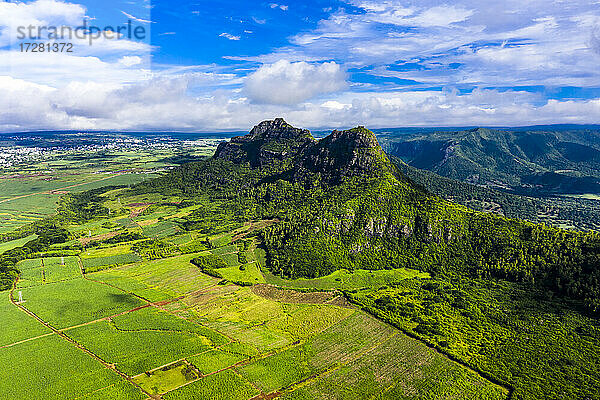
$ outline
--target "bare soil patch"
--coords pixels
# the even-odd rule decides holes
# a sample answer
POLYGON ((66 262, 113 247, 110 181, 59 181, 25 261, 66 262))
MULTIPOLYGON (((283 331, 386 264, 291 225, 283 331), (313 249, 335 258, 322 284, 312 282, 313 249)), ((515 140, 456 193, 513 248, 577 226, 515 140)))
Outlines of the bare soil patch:
POLYGON ((253 293, 264 298, 287 303, 310 304, 330 304, 345 307, 352 307, 339 292, 302 292, 289 289, 284 289, 268 284, 256 284, 252 288, 253 293))

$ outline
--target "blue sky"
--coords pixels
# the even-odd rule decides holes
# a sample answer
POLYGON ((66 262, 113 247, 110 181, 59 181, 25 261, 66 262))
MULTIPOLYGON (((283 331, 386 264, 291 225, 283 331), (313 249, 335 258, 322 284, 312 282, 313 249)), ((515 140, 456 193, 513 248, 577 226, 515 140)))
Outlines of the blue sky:
POLYGON ((38 0, 0 2, 0 89, 9 95, 0 100, 0 130, 75 129, 213 131, 247 129, 261 120, 282 116, 295 125, 312 128, 335 128, 359 125, 374 127, 423 126, 508 126, 559 123, 600 123, 600 0, 548 1, 507 1, 485 4, 477 0, 299 1, 267 2, 227 1, 74 1, 38 0), (37 54, 20 52, 22 40, 14 39, 15 25, 78 26, 84 19, 97 27, 116 26, 130 20, 149 34, 144 40, 97 40, 90 46, 86 40, 74 41, 75 51, 69 54, 37 54))

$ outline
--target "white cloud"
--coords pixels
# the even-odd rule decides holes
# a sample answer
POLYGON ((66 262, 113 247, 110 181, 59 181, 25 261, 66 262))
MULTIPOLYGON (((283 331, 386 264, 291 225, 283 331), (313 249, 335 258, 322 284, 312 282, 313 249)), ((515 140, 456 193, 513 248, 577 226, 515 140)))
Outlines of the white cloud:
MULTIPOLYGON (((92 47, 78 40, 74 54, 26 54, 15 51, 0 51, 0 73, 11 76, 0 76, 0 130, 64 129, 159 130, 228 130, 247 129, 260 120, 282 116, 295 125, 315 128, 344 127, 361 124, 372 127, 451 125, 523 125, 566 122, 593 123, 600 121, 600 99, 559 101, 515 89, 491 90, 482 88, 540 85, 600 88, 600 71, 597 67, 600 54, 600 11, 584 0, 557 2, 511 0, 484 5, 475 0, 456 0, 450 5, 434 0, 397 0, 369 1, 347 0, 363 12, 334 11, 313 30, 292 37, 288 46, 261 56, 228 58, 261 63, 261 67, 242 62, 226 66, 155 66, 150 70, 150 44, 124 40, 97 40, 92 47), (345 70, 372 76, 359 83, 349 83, 345 70), (476 89, 463 94, 452 87, 476 89), (449 87, 441 92, 430 87, 449 87)), ((21 24, 80 24, 87 12, 83 6, 55 0, 38 0, 28 3, 0 3, 0 30, 14 22, 21 24)), ((240 40, 241 36, 225 32, 221 36, 230 40, 240 40)), ((255 24, 265 24, 266 20, 254 19, 255 24)), ((0 35, 0 46, 8 39, 0 35)))
POLYGON ((140 18, 127 13, 125 11, 121 11, 121 13, 131 20, 138 22, 145 23, 152 23, 152 21, 140 18))
POLYGON ((270 64, 281 58, 293 61, 315 61, 335 59, 350 69, 361 68, 364 73, 387 71, 386 76, 413 81, 412 87, 427 87, 431 85, 512 86, 531 85, 600 87, 600 71, 597 67, 600 44, 600 34, 596 27, 600 26, 600 8, 594 6, 587 0, 579 0, 555 2, 510 0, 500 3, 483 4, 477 0, 459 0, 444 4, 436 0, 394 0, 378 1, 346 0, 363 12, 349 12, 341 8, 319 23, 316 29, 298 34, 291 38, 290 45, 261 56, 232 58, 270 64), (402 68, 403 65, 417 65, 419 68, 402 68))
POLYGON ((287 5, 272 3, 269 5, 271 9, 273 9, 278 8, 284 11, 287 11, 289 8, 289 6, 287 5))
POLYGON ((235 41, 239 41, 241 38, 240 36, 236 36, 226 32, 224 32, 220 34, 219 37, 223 37, 229 40, 235 41))
POLYGON ((141 57, 137 56, 125 56, 117 61, 121 64, 127 67, 129 67, 141 64, 143 60, 142 59, 141 57))
POLYGON ((248 76, 245 83, 245 92, 249 98, 258 103, 269 104, 296 104, 322 94, 340 91, 346 87, 346 74, 336 62, 328 62, 315 65, 304 62, 291 63, 285 60, 281 60, 276 63, 262 66, 256 71, 248 76))
POLYGON ((590 42, 590 46, 594 52, 595 51, 599 56, 600 54, 600 27, 596 27, 591 33, 590 42))
POLYGON ((596 123, 600 118, 600 99, 573 101, 544 100, 541 96, 526 92, 477 89, 465 95, 454 91, 437 91, 341 93, 324 99, 306 102, 298 106, 257 104, 237 94, 236 90, 220 89, 210 91, 200 98, 190 94, 191 86, 209 83, 222 78, 206 73, 186 73, 175 77, 157 77, 151 80, 134 84, 74 82, 60 89, 7 77, 0 77, 0 91, 6 95, 0 97, 0 130, 70 129, 143 130, 246 130, 259 121, 279 116, 298 126, 317 128, 332 128, 365 125, 369 127, 417 126, 524 125, 564 122, 579 123, 596 123))
MULTIPOLYGON (((456 23, 465 21, 474 14, 474 11, 453 6, 437 6, 425 10, 420 14, 406 20, 403 24, 427 27, 436 27, 434 26, 447 27, 456 23)), ((403 21, 399 21, 401 25, 403 21)))
POLYGON ((16 39, 18 27, 25 27, 34 26, 34 27, 51 25, 60 26, 64 24, 71 25, 81 25, 85 17, 86 8, 80 5, 54 0, 38 0, 28 3, 18 2, 14 3, 10 2, 0 2, 0 28, 5 27, 8 29, 0 29, 0 47, 8 44, 16 39))
POLYGON ((52 21, 57 21, 72 24, 81 23, 85 15, 86 8, 81 5, 55 0, 38 0, 29 3, 17 2, 4 2, 0 3, 0 25, 8 26, 31 25, 38 25, 52 21))

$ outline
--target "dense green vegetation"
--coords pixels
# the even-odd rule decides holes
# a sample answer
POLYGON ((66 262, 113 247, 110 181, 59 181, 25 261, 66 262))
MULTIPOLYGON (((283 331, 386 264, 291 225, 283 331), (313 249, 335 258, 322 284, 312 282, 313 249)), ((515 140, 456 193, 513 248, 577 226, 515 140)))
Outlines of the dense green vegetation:
POLYGON ((143 305, 139 299, 117 289, 81 278, 68 281, 31 287, 22 289, 23 297, 27 303, 27 308, 56 328, 65 328, 107 317, 143 305))
POLYGON ((600 229, 600 210, 597 199, 592 196, 570 196, 554 197, 546 196, 540 197, 522 196, 503 191, 463 182, 441 176, 426 170, 422 170, 412 167, 395 157, 391 157, 391 160, 398 169, 416 183, 423 186, 426 190, 453 202, 459 203, 477 211, 492 212, 512 218, 517 218, 537 223, 543 223, 557 227, 581 230, 600 229))
MULTIPOLYGON (((212 194, 215 213, 196 212, 189 216, 195 226, 204 226, 208 233, 217 213, 224 221, 239 222, 254 218, 280 218, 282 222, 264 230, 262 236, 268 250, 270 269, 276 274, 292 277, 316 277, 329 274, 338 269, 379 269, 411 267, 438 274, 462 273, 472 277, 496 277, 518 282, 533 282, 559 294, 584 301, 591 310, 599 310, 600 277, 597 267, 600 250, 600 236, 595 233, 571 233, 490 215, 476 213, 443 201, 415 186, 395 169, 382 153, 373 134, 361 127, 332 137, 326 145, 317 144, 298 154, 295 163, 281 163, 277 161, 262 168, 253 168, 221 159, 214 159, 184 166, 168 176, 140 185, 138 192, 164 190, 172 194, 184 194, 188 196, 212 194), (321 180, 335 181, 344 176, 340 184, 329 184, 321 180), (305 167, 304 159, 316 160, 305 167), (332 160, 338 164, 330 168, 332 160)), ((244 161, 237 152, 236 161, 244 161)))
POLYGON ((51 221, 43 221, 35 225, 34 230, 38 237, 36 239, 29 241, 23 246, 14 248, 6 251, 0 255, 0 290, 5 290, 11 288, 18 275, 18 271, 15 267, 18 262, 28 258, 32 258, 34 254, 47 249, 53 244, 65 242, 69 236, 68 231, 51 221))
MULTIPOLYGON (((0 397, 4 399, 14 399, 19 398, 37 400, 76 398, 90 394, 98 390, 118 384, 123 381, 115 372, 108 369, 56 335, 51 335, 5 349, 0 349, 0 363, 4 366, 0 371, 0 397)), ((126 400, 143 399, 142 394, 136 388, 125 386, 120 386, 118 391, 106 391, 114 396, 109 398, 126 400)))
POLYGON ((396 134, 389 132, 382 138, 386 151, 390 154, 401 158, 413 167, 428 170, 449 178, 504 189, 509 189, 517 193, 537 196, 547 194, 599 193, 600 189, 600 133, 592 130, 519 131, 509 130, 493 130, 480 128, 466 131, 452 132, 422 132, 410 134, 396 134))
POLYGON ((426 281, 406 280, 386 287, 349 292, 349 297, 378 317, 423 340, 445 353, 476 368, 487 376, 514 389, 512 399, 560 399, 595 398, 600 391, 600 360, 598 350, 600 343, 600 323, 573 310, 571 305, 554 300, 551 294, 528 286, 499 281, 458 279, 453 281, 441 280, 426 281))
POLYGON ((37 322, 15 307, 9 300, 9 294, 3 291, 0 300, 0 319, 5 329, 0 330, 0 346, 4 346, 24 340, 50 333, 50 330, 37 322))
MULTIPOLYGON (((3 237, 4 241, 34 238, 0 255, 3 289, 11 289, 18 275, 17 291, 22 291, 23 304, 0 306, 0 314, 20 332, 0 334, 0 356, 10 363, 22 356, 39 369, 17 377, 28 384, 52 361, 60 369, 72 352, 38 361, 34 357, 45 346, 56 352, 64 345, 89 361, 87 377, 81 377, 81 392, 66 392, 67 398, 133 398, 159 395, 166 399, 206 398, 240 399, 277 394, 286 399, 356 398, 405 399, 505 399, 511 392, 514 399, 594 399, 600 389, 598 315, 600 308, 600 236, 593 232, 572 232, 479 212, 442 200, 414 183, 388 160, 371 132, 361 127, 334 133, 320 142, 280 120, 259 125, 250 136, 220 145, 215 158, 183 165, 162 177, 130 188, 113 186, 61 197, 57 214, 3 237), (29 311, 67 336, 55 335, 25 311, 29 311), (107 362, 106 376, 94 383, 98 363, 107 362), (117 377, 110 367, 129 377, 131 384, 117 377), (354 308, 348 300, 387 323, 354 308), (46 345, 48 337, 58 344, 46 345)), ((56 400, 66 381, 59 373, 43 397, 56 400)), ((0 394, 24 396, 0 383, 0 394)), ((507 195, 505 206, 515 199, 507 195)))

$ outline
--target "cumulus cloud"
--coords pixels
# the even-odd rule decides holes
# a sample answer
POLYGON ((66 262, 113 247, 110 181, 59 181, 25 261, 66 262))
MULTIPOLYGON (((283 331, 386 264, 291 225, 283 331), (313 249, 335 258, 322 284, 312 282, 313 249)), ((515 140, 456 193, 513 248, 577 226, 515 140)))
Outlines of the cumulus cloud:
POLYGON ((161 76, 147 81, 130 84, 82 82, 73 82, 64 87, 56 88, 7 77, 0 77, 0 91, 6 95, 0 97, 0 131, 14 131, 44 129, 165 130, 246 130, 261 120, 282 116, 297 126, 312 128, 340 128, 358 125, 372 127, 415 126, 526 125, 562 122, 579 123, 594 123, 600 119, 600 99, 559 101, 555 100, 545 101, 541 96, 522 91, 504 91, 481 89, 465 94, 454 91, 417 91, 386 93, 373 92, 355 93, 346 92, 292 106, 281 104, 257 104, 242 96, 234 89, 223 88, 206 91, 203 97, 191 95, 191 89, 196 85, 206 85, 223 78, 205 73, 185 73, 175 76, 161 76))
POLYGON ((26 26, 30 24, 37 25, 54 21, 62 22, 70 24, 80 23, 85 15, 86 9, 81 5, 55 0, 37 0, 29 3, 17 2, 4 2, 0 3, 0 25, 9 26, 26 26))
POLYGON ((67 25, 80 24, 85 16, 86 8, 80 5, 54 0, 37 0, 29 3, 17 2, 0 2, 0 28, 5 27, 8 29, 0 29, 0 47, 11 43, 16 37, 18 27, 39 26, 46 26, 52 24, 56 26, 67 25))
POLYGON ((142 63, 142 58, 138 56, 125 56, 117 61, 121 64, 127 67, 138 65, 142 63))
POLYGON ((273 64, 263 65, 256 71, 248 76, 245 82, 245 92, 250 99, 257 103, 272 104, 282 104, 293 105, 320 95, 340 91, 346 87, 346 74, 339 65, 334 62, 327 62, 319 64, 310 64, 306 62, 299 62, 291 63, 285 60, 281 60, 273 64))
MULTIPOLYGON (((571 0, 568 8, 561 3, 512 0, 483 6, 476 0, 456 0, 450 5, 434 0, 388 0, 384 1, 348 0, 354 12, 337 8, 313 30, 291 37, 289 45, 262 56, 229 58, 243 61, 232 66, 156 66, 149 70, 149 45, 125 40, 98 40, 92 47, 78 42, 75 54, 38 54, 32 59, 30 54, 0 50, 0 75, 0 94, 0 130, 14 131, 42 129, 171 130, 245 130, 261 120, 282 116, 295 125, 313 128, 330 128, 363 125, 371 127, 451 125, 524 125, 567 122, 578 123, 597 123, 600 119, 600 99, 548 100, 545 95, 516 90, 514 86, 548 85, 600 88, 600 71, 597 66, 600 51, 599 12, 586 0, 571 0), (367 78, 350 84, 347 71, 367 78), (485 87, 503 87, 496 91, 485 87), (445 91, 431 88, 448 87, 445 91)), ((85 7, 56 0, 38 0, 27 3, 0 2, 0 30, 16 21, 23 24, 80 24, 86 13, 85 7)), ((219 36, 231 40, 241 40, 240 36, 225 32, 219 36)), ((265 20, 254 19, 254 24, 266 24, 265 20)), ((274 9, 286 11, 279 3, 274 9)))

